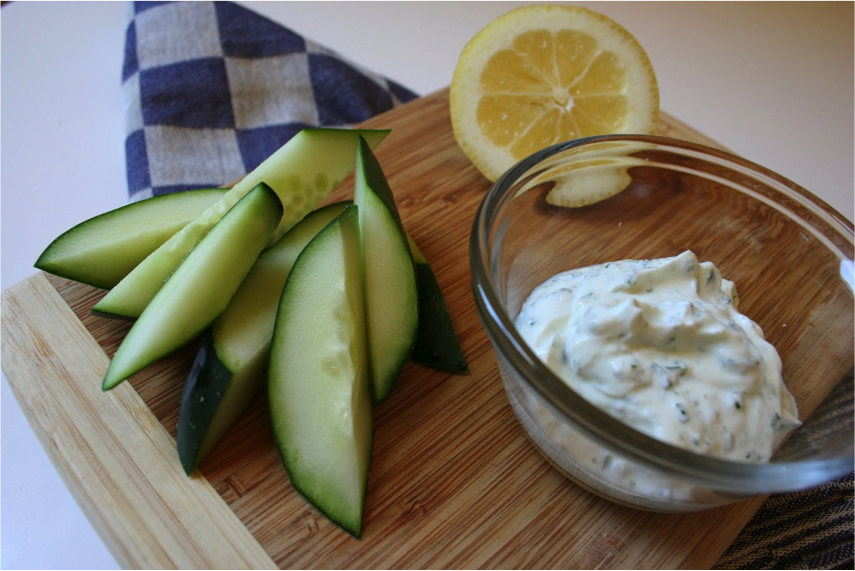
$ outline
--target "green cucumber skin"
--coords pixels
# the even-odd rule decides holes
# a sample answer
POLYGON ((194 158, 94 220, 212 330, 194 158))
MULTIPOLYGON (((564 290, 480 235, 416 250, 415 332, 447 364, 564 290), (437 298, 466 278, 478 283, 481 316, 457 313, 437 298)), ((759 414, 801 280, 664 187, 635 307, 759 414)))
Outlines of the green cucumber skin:
POLYGON ((259 183, 264 182, 276 192, 283 206, 283 215, 267 245, 273 244, 327 196, 353 169, 353 158, 359 137, 366 136, 375 147, 388 135, 389 130, 362 130, 317 128, 302 130, 240 181, 216 203, 174 235, 138 265, 93 308, 94 313, 109 316, 136 319, 181 261, 205 235, 210 229, 238 200, 259 183))
POLYGON ((179 458, 186 474, 190 475, 212 451, 264 387, 269 351, 262 349, 235 371, 231 370, 224 361, 214 342, 212 329, 208 328, 202 335, 194 362, 183 389, 178 419, 176 442, 179 458))
POLYGON ((201 460, 202 443, 209 425, 224 394, 233 377, 233 372, 228 369, 218 357, 212 339, 210 327, 203 335, 192 366, 183 389, 177 426, 176 444, 180 461, 187 475, 191 475, 201 460))
POLYGON ((410 360, 444 372, 459 373, 467 370, 466 361, 452 322, 449 311, 442 292, 431 266, 411 236, 407 234, 408 243, 417 269, 419 293, 419 330, 410 360))
POLYGON ((419 329, 411 360, 437 370, 454 373, 461 373, 467 371, 467 364, 457 336, 444 298, 435 276, 429 264, 416 262, 418 276, 419 298, 419 329))
POLYGON ((103 289, 111 289, 147 256, 207 208, 221 198, 228 189, 199 189, 157 196, 129 204, 96 216, 76 225, 59 236, 44 250, 34 265, 37 269, 68 279, 103 289))
POLYGON ((361 533, 373 441, 372 409, 367 364, 362 283, 358 241, 359 224, 356 206, 348 206, 342 214, 322 230, 301 252, 283 289, 272 342, 268 378, 269 403, 274 436, 281 459, 295 489, 334 523, 358 539, 361 533))
POLYGON ((416 362, 441 371, 456 373, 467 371, 467 365, 442 292, 431 266, 411 236, 407 234, 408 242, 417 268, 419 293, 419 331, 411 359, 416 362))
POLYGON ((132 375, 183 346, 202 332, 222 313, 263 248, 281 218, 282 206, 275 193, 262 183, 244 196, 232 210, 217 223, 199 244, 180 264, 130 330, 112 359, 102 384, 103 390, 109 390, 132 375))
POLYGON ((372 386, 372 397, 375 404, 381 404, 389 397, 401 372, 412 354, 418 331, 418 288, 415 264, 407 242, 407 235, 396 207, 393 194, 380 165, 367 143, 360 138, 357 154, 354 202, 359 205, 362 259, 364 273, 369 355, 372 386))
POLYGON ((200 465, 247 408, 254 397, 264 388, 271 339, 281 292, 297 256, 313 236, 343 211, 348 202, 341 202, 321 208, 309 214, 278 242, 261 254, 224 312, 202 337, 193 366, 185 382, 180 406, 176 439, 179 457, 188 476, 200 465), (241 352, 232 348, 251 337, 254 350, 241 352))

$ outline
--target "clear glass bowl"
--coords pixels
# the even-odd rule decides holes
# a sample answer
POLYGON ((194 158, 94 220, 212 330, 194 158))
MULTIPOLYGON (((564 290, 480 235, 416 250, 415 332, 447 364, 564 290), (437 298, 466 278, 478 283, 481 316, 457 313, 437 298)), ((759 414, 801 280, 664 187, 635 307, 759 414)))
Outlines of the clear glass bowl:
POLYGON ((480 317, 496 352, 508 400, 529 437, 547 459, 578 484, 612 501, 644 509, 671 512, 695 511, 758 495, 806 489, 853 471, 853 224, 816 197, 775 173, 739 157, 688 142, 649 136, 604 136, 558 144, 522 160, 499 179, 485 196, 476 216, 471 234, 470 257, 473 292, 480 317), (670 257, 691 249, 701 261, 712 261, 738 288, 741 312, 759 324, 782 358, 784 379, 797 401, 803 425, 793 432, 769 463, 742 463, 704 456, 663 443, 633 429, 594 406, 566 385, 535 356, 514 328, 514 319, 533 288, 558 272, 616 260, 670 257), (565 185, 602 193, 606 197, 586 207, 560 206, 565 185))

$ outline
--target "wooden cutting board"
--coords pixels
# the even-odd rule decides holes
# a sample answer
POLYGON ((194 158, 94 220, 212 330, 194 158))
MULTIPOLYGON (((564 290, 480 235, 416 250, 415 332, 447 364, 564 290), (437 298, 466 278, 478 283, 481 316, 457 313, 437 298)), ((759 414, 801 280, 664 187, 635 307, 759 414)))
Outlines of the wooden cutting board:
MULTIPOLYGON (((431 264, 443 290, 470 369, 466 374, 450 375, 409 363, 389 400, 375 410, 375 440, 362 541, 357 541, 329 522, 293 491, 274 446, 264 395, 256 400, 239 424, 192 478, 183 475, 174 443, 180 393, 194 353, 190 347, 144 371, 107 394, 99 388, 110 358, 129 328, 129 323, 89 316, 87 312, 103 295, 103 291, 40 273, 2 292, 2 368, 32 427, 79 504, 119 563, 126 568, 706 568, 715 562, 763 502, 762 497, 702 513, 683 515, 655 514, 621 507, 589 494, 560 475, 533 447, 514 417, 504 393, 494 353, 477 315, 471 292, 468 253, 469 234, 475 211, 489 184, 466 159, 453 140, 448 108, 448 90, 443 90, 365 122, 366 127, 394 129, 376 153, 394 191, 404 223, 431 264)), ((658 133, 715 146, 714 142, 663 113, 658 133)), ((347 181, 329 200, 351 198, 352 185, 347 181)))

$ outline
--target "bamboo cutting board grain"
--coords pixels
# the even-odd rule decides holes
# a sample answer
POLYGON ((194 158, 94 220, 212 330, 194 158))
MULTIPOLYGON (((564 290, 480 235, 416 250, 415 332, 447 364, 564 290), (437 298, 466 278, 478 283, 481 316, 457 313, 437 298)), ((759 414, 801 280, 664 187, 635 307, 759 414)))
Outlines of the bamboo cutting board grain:
MULTIPOLYGON (((192 346, 151 367, 107 394, 99 386, 108 362, 130 325, 87 315, 88 310, 104 295, 102 291, 41 273, 3 292, 3 370, 31 425, 74 496, 120 564, 134 568, 593 568, 710 568, 762 503, 760 498, 701 513, 685 515, 654 514, 621 507, 591 495, 566 480, 540 456, 517 423, 504 394, 494 354, 475 311, 469 275, 468 238, 475 211, 489 184, 462 154, 453 139, 448 111, 448 90, 443 90, 368 121, 363 126, 394 129, 376 153, 395 193, 405 225, 433 267, 442 288, 469 365, 467 374, 449 375, 409 363, 389 400, 375 410, 375 438, 362 541, 357 541, 327 521, 292 489, 274 446, 264 396, 257 398, 241 421, 191 479, 183 475, 174 446, 180 391, 194 354, 192 346)), ((715 146, 713 142, 664 113, 658 133, 715 146)), ((328 201, 352 197, 352 185, 347 181, 328 201)))

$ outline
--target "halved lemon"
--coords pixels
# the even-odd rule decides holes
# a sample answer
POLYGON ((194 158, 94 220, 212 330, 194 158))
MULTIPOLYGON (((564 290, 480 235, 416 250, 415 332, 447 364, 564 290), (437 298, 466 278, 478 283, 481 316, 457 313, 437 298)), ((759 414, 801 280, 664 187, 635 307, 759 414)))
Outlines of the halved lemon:
POLYGON ((533 5, 516 9, 498 18, 472 38, 461 53, 450 87, 450 107, 454 136, 463 151, 484 176, 493 181, 514 164, 532 153, 559 142, 595 135, 617 133, 653 134, 659 118, 659 94, 655 73, 643 48, 630 33, 606 16, 584 8, 564 5, 533 5))

